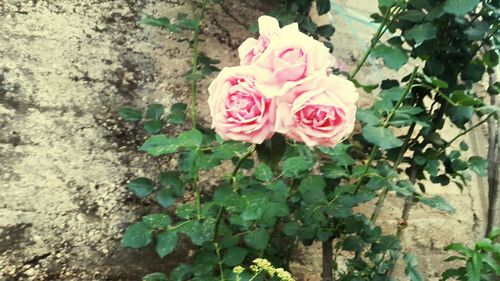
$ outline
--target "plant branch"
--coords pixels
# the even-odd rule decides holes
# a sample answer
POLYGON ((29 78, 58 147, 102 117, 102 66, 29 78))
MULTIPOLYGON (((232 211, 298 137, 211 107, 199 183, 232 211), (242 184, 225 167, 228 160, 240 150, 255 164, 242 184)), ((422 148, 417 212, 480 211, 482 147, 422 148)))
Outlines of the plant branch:
POLYGON ((331 237, 327 239, 328 240, 322 242, 322 272, 321 277, 322 275, 322 281, 333 281, 333 237, 331 237))

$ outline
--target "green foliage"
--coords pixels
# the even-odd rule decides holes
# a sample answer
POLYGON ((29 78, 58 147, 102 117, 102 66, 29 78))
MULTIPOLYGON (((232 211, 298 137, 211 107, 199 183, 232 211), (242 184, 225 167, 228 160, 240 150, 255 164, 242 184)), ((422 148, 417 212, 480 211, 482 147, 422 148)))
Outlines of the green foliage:
POLYGON ((143 115, 142 110, 127 106, 123 106, 119 108, 118 112, 118 116, 119 116, 124 120, 128 122, 133 122, 138 121, 142 119, 142 113, 143 115))

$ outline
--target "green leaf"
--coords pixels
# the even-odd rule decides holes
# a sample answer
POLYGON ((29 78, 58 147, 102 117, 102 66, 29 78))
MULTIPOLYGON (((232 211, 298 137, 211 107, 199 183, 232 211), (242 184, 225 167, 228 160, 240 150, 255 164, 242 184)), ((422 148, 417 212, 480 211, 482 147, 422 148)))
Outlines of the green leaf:
POLYGON ((485 68, 483 63, 477 60, 474 60, 469 63, 465 68, 461 74, 461 78, 464 80, 470 80, 473 82, 477 82, 481 80, 485 71, 485 68))
POLYGON ((166 275, 163 273, 157 272, 155 273, 151 273, 147 275, 142 278, 142 281, 168 281, 168 279, 166 275))
POLYGON ((324 189, 326 185, 324 179, 320 176, 314 175, 310 175, 303 179, 302 179, 298 188, 301 195, 302 195, 303 199, 306 204, 313 204, 322 202, 326 201, 326 197, 324 193, 324 189))
POLYGON ((499 62, 499 58, 498 54, 496 50, 488 50, 483 56, 483 62, 489 67, 495 67, 499 62))
POLYGON ((264 182, 270 180, 273 176, 273 172, 269 166, 263 163, 262 163, 258 165, 254 173, 254 176, 257 180, 264 181, 264 182))
POLYGON ((435 37, 437 33, 437 29, 432 23, 428 22, 426 22, 426 23, 414 26, 414 27, 404 33, 404 37, 408 40, 414 40, 416 43, 416 45, 420 45, 422 42, 435 38, 435 37))
POLYGON ((171 223, 171 218, 166 214, 151 214, 143 217, 143 221, 149 228, 154 229, 160 228, 164 228, 168 227, 171 223))
POLYGON ((451 243, 444 248, 445 251, 449 251, 451 250, 461 254, 462 255, 468 257, 470 257, 473 251, 471 249, 464 245, 460 243, 451 243))
POLYGON ((172 138, 168 138, 164 135, 153 135, 147 139, 143 145, 139 149, 139 151, 143 151, 153 156, 159 156, 167 154, 175 153, 179 147, 179 143, 176 139, 172 138))
POLYGON ((462 106, 477 106, 484 105, 482 101, 474 97, 467 94, 462 90, 457 90, 452 93, 450 97, 453 102, 462 106))
POLYGON ((169 254, 175 249, 177 242, 177 232, 168 231, 166 232, 162 232, 156 235, 156 245, 155 249, 159 256, 162 258, 169 254))
POLYGON ((127 186, 130 190, 134 192, 135 195, 141 198, 143 198, 147 196, 152 192, 154 188, 154 184, 150 179, 143 177, 139 177, 129 182, 127 186))
POLYGON ((184 29, 188 29, 195 30, 198 26, 198 25, 197 21, 193 19, 189 19, 187 16, 187 14, 181 13, 180 12, 177 16, 176 20, 176 24, 180 27, 184 29))
POLYGON ((146 117, 147 119, 160 120, 160 119, 164 113, 164 106, 160 104, 150 104, 147 109, 146 113, 146 117))
POLYGON ((167 188, 163 188, 158 192, 156 194, 156 200, 162 207, 167 208, 171 206, 175 203, 176 199, 175 198, 172 194, 172 190, 167 188))
POLYGON ((184 205, 179 205, 176 209, 175 214, 176 212, 177 217, 184 219, 189 219, 193 217, 194 217, 195 208, 193 205, 187 204, 182 204, 184 205))
POLYGON ((250 247, 257 250, 261 250, 265 249, 270 238, 269 235, 266 230, 261 228, 250 232, 246 234, 245 233, 244 239, 245 243, 250 247))
POLYGON ((412 22, 418 22, 422 21, 425 17, 425 14, 420 10, 408 10, 404 12, 399 14, 398 17, 401 19, 412 22))
POLYGON ((474 108, 470 107, 460 106, 452 106, 447 109, 447 113, 453 123, 454 124, 458 127, 464 129, 464 125, 468 122, 469 122, 472 117, 474 113, 474 108))
POLYGON ((404 65, 408 62, 408 56, 405 51, 398 47, 393 47, 381 44, 373 49, 371 55, 376 58, 382 57, 385 65, 391 69, 398 70, 404 65))
POLYGON ((245 197, 246 201, 245 199, 246 204, 244 212, 241 214, 241 218, 246 221, 251 220, 256 220, 260 218, 264 212, 264 210, 266 206, 267 200, 264 196, 260 196, 256 195, 257 196, 249 197, 245 197))
POLYGON ((169 19, 165 17, 160 18, 156 18, 149 15, 148 15, 143 19, 142 19, 140 23, 152 26, 160 27, 171 32, 176 33, 180 32, 179 28, 175 25, 170 23, 169 19))
POLYGON ((419 197, 418 200, 424 204, 429 206, 429 207, 437 209, 446 212, 450 213, 454 213, 455 212, 455 208, 448 203, 444 198, 438 195, 429 198, 423 197, 419 197))
POLYGON ((200 146, 203 140, 203 134, 199 131, 195 129, 191 129, 191 130, 183 132, 177 137, 177 141, 178 141, 180 147, 192 148, 196 148, 200 146))
POLYGON ((144 128, 146 132, 150 135, 156 134, 156 133, 160 132, 164 125, 163 121, 159 120, 149 120, 144 122, 144 128))
POLYGON ((170 113, 168 117, 167 118, 169 123, 176 124, 183 124, 185 123, 186 115, 185 111, 186 111, 187 106, 185 103, 179 102, 181 103, 174 103, 170 108, 170 113))
POLYGON ((322 15, 330 11, 330 0, 318 0, 316 1, 317 7, 317 11, 319 15, 322 15))
POLYGON ((181 263, 175 269, 171 271, 170 275, 171 281, 184 281, 188 279, 192 273, 193 269, 192 266, 187 264, 181 263))
POLYGON ((380 117, 379 117, 375 114, 373 110, 369 109, 357 109, 356 114, 356 120, 358 120, 366 124, 371 125, 376 125, 380 123, 380 117))
POLYGON ((248 253, 248 250, 245 249, 240 247, 232 247, 227 250, 227 252, 224 256, 223 263, 228 266, 232 267, 243 263, 244 260, 248 253))
POLYGON ((280 134, 274 134, 271 139, 265 140, 262 144, 258 144, 256 147, 257 154, 259 159, 273 169, 274 169, 281 159, 286 150, 286 140, 284 136, 280 134))
POLYGON ((404 262, 406 267, 405 269, 405 273, 409 278, 412 281, 423 281, 424 279, 421 273, 419 272, 417 259, 413 255, 409 253, 405 253, 403 257, 404 262))
POLYGON ((392 131, 390 129, 381 127, 365 126, 362 133, 363 137, 369 142, 380 147, 380 148, 384 150, 399 147, 404 143, 400 139, 396 138, 392 131))
POLYGON ((295 222, 290 222, 285 224, 284 223, 282 230, 285 235, 290 236, 294 236, 299 232, 300 228, 301 227, 299 223, 295 222))
POLYGON ((327 38, 329 38, 334 34, 335 30, 333 26, 329 24, 325 25, 323 25, 318 27, 317 29, 317 33, 321 36, 327 38))
POLYGON ((470 166, 469 168, 479 176, 487 176, 488 172, 488 161, 478 156, 473 156, 468 159, 468 161, 470 166))
POLYGON ((475 252, 472 255, 471 260, 466 265, 468 281, 474 281, 481 280, 482 259, 482 257, 481 253, 475 252))
POLYGON ((469 147, 464 141, 461 141, 459 145, 459 146, 462 151, 466 151, 470 148, 469 147))
POLYGON ((199 221, 192 220, 184 224, 178 228, 179 231, 185 234, 190 237, 192 242, 196 245, 201 246, 204 242, 212 240, 213 236, 213 230, 214 222, 210 221, 199 222, 199 221))
POLYGON ((147 246, 152 240, 152 235, 151 231, 148 227, 144 222, 138 222, 129 226, 126 230, 122 239, 122 246, 130 248, 141 248, 147 246))
POLYGON ((329 164, 324 164, 321 168, 322 175, 326 178, 333 179, 335 179, 348 176, 345 169, 337 166, 338 165, 327 163, 329 164))
POLYGON ((296 157, 292 157, 285 160, 284 163, 283 170, 283 174, 288 177, 291 177, 298 178, 306 172, 311 168, 311 167, 310 163, 303 157, 297 156, 296 157))
POLYGON ((463 16, 470 11, 472 11, 478 5, 479 1, 480 0, 446 0, 446 1, 443 7, 444 11, 447 13, 453 14, 457 16, 463 16))
POLYGON ((142 119, 142 110, 133 107, 127 106, 123 106, 119 108, 118 113, 119 117, 120 117, 126 121, 129 122, 133 122, 138 121, 142 119))

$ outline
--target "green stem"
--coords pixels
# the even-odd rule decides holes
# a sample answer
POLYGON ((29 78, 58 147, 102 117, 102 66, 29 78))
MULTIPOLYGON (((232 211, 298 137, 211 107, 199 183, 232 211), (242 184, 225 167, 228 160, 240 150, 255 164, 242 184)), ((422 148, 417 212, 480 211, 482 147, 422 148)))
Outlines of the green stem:
POLYGON ((235 168, 234 168, 230 178, 234 189, 236 189, 236 175, 239 170, 240 169, 243 162, 247 159, 255 152, 256 148, 256 146, 254 145, 252 145, 245 155, 244 153, 243 157, 240 157, 235 166, 235 168))
POLYGON ((201 189, 198 180, 198 176, 196 175, 193 181, 193 183, 195 191, 195 204, 197 220, 201 220, 201 189))
POLYGON ((220 252, 220 248, 218 244, 219 243, 214 243, 215 251, 218 258, 218 263, 220 274, 220 279, 221 281, 225 281, 223 269, 221 256, 220 252))
POLYGON ((495 115, 495 113, 490 113, 490 114, 485 117, 487 118, 485 118, 476 124, 465 130, 457 135, 451 140, 444 145, 438 152, 438 154, 439 154, 445 151, 445 149, 458 139, 468 133, 482 124, 488 121, 489 118, 495 115))
MULTIPOLYGON (((390 112, 382 125, 382 128, 387 128, 390 122, 395 114, 397 110, 403 102, 410 91, 417 73, 418 67, 414 67, 414 68, 407 86, 404 92, 390 112)), ((357 194, 361 186, 363 181, 367 174, 375 157, 379 150, 379 146, 375 145, 372 150, 366 163, 366 167, 357 184, 354 190, 354 194, 357 194)))
POLYGON ((392 23, 392 21, 389 22, 390 17, 396 13, 400 9, 396 9, 392 11, 389 7, 384 17, 382 22, 379 27, 371 41, 371 43, 369 47, 365 52, 362 58, 354 70, 350 73, 349 78, 350 80, 354 79, 354 78, 360 70, 363 65, 366 61, 373 49, 376 45, 387 29, 386 26, 386 24, 388 28, 388 26, 387 22, 392 23))
POLYGON ((191 114, 192 128, 196 128, 197 112, 196 102, 197 92, 197 83, 195 78, 197 73, 198 64, 199 48, 199 36, 201 23, 203 19, 205 13, 206 7, 208 0, 204 0, 202 4, 200 15, 198 18, 196 27, 194 31, 193 46, 192 68, 192 72, 191 72, 193 80, 191 82, 191 114))

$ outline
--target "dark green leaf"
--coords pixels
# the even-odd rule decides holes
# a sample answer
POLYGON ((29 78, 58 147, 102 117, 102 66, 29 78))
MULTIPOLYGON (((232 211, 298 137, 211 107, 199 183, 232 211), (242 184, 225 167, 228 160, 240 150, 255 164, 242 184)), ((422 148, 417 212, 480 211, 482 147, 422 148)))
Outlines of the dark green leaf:
POLYGON ((150 135, 156 134, 156 133, 160 132, 164 125, 163 121, 159 120, 149 120, 144 122, 144 128, 146 132, 150 135))
POLYGON ((164 106, 160 104, 150 104, 147 109, 146 113, 146 117, 147 119, 160 120, 164 113, 164 106))
POLYGON ((228 266, 235 266, 241 264, 244 260, 247 254, 248 254, 248 250, 245 249, 240 247, 231 247, 233 248, 229 248, 227 252, 224 256, 223 263, 228 266))
POLYGON ((413 255, 409 253, 405 253, 403 257, 404 262, 406 267, 405 269, 405 273, 409 278, 412 281, 423 281, 424 279, 421 273, 419 272, 418 267, 417 259, 413 255))
POLYGON ((419 197, 419 201, 423 203, 424 204, 436 209, 450 213, 454 213, 455 212, 455 208, 450 205, 444 198, 438 195, 428 198, 423 197, 419 197))
POLYGON ((434 39, 437 33, 437 29, 432 23, 428 22, 423 24, 417 25, 412 28, 404 33, 404 37, 408 40, 414 40, 418 46, 419 45, 426 40, 434 39))
POLYGON ((385 65, 391 69, 398 70, 407 63, 408 59, 408 55, 405 51, 398 47, 393 47, 381 44, 383 45, 379 45, 373 49, 371 55, 377 58, 380 57, 383 59, 385 65))
POLYGON ((159 156, 176 152, 179 147, 179 143, 176 139, 172 138, 168 138, 164 135, 153 135, 147 139, 145 143, 139 148, 140 151, 144 151, 153 156, 159 156))
POLYGON ((183 281, 187 280, 192 273, 192 266, 187 264, 181 263, 170 273, 170 277, 172 280, 170 281, 183 281))
POLYGON ((151 214, 143 217, 143 221, 149 228, 154 229, 160 228, 164 228, 168 227, 171 223, 171 218, 166 214, 151 214))
POLYGON ((348 176, 344 168, 338 167, 337 165, 333 164, 326 164, 321 167, 321 171, 324 177, 326 178, 335 179, 348 176))
POLYGON ((118 113, 119 117, 128 122, 133 122, 138 121, 142 119, 142 114, 143 114, 141 110, 133 107, 127 106, 123 106, 119 108, 118 113))
POLYGON ((203 244, 204 242, 212 240, 213 236, 213 230, 214 222, 210 221, 199 222, 199 221, 192 220, 184 224, 177 229, 188 236, 189 236, 194 244, 199 246, 203 244))
POLYGON ((499 58, 498 54, 496 50, 488 50, 483 56, 483 62, 489 67, 495 67, 499 62, 499 58))
POLYGON ((380 118, 370 109, 358 109, 356 112, 356 120, 358 120, 366 124, 371 125, 376 125, 380 123, 380 118))
POLYGON ((330 11, 330 0, 318 0, 316 1, 317 7, 317 11, 319 15, 322 15, 330 11))
POLYGON ((473 96, 467 94, 463 91, 461 90, 457 90, 452 93, 450 99, 454 102, 462 106, 479 106, 483 104, 483 102, 473 96))
POLYGON ((446 0, 446 1, 443 7, 444 11, 447 13, 453 14, 459 16, 463 16, 470 11, 471 11, 478 6, 479 0, 446 0))
POLYGON ((168 279, 166 275, 162 273, 158 272, 154 273, 152 273, 147 275, 142 278, 142 281, 168 281, 168 279))
POLYGON ((137 223, 130 225, 126 230, 122 239, 122 244, 124 247, 135 248, 141 248, 147 246, 152 240, 152 235, 151 231, 144 222, 137 222, 137 223))
POLYGON ((303 157, 297 156, 296 157, 292 157, 285 160, 284 163, 283 170, 283 174, 288 177, 291 177, 298 178, 305 173, 311 168, 311 164, 303 157))
POLYGON ((334 34, 335 30, 333 26, 328 24, 329 25, 323 25, 318 27, 317 29, 317 33, 321 36, 326 37, 324 38, 329 38, 334 34))
POLYGON ((316 204, 326 200, 326 197, 324 193, 324 189, 326 184, 324 180, 321 176, 311 175, 303 179, 302 180, 298 188, 303 199, 306 204, 316 204))
POLYGON ((390 129, 381 127, 365 126, 362 133, 363 137, 369 142, 380 147, 382 149, 389 149, 399 147, 404 143, 400 139, 396 138, 392 131, 390 129))
POLYGON ((143 198, 147 196, 152 192, 154 188, 154 183, 149 179, 144 177, 140 177, 138 178, 133 180, 129 182, 127 186, 130 190, 134 192, 135 195, 141 198, 143 198))
POLYGON ((255 171, 254 176, 257 180, 263 181, 267 181, 271 179, 273 177, 273 173, 270 167, 267 165, 263 163, 262 163, 258 165, 255 171))
POLYGON ((474 252, 472 255, 471 260, 466 265, 468 281, 472 281, 481 280, 482 259, 482 255, 478 252, 474 252))
POLYGON ((257 250, 262 250, 266 248, 268 242, 270 237, 266 230, 261 228, 250 232, 246 234, 245 233, 244 239, 245 243, 250 247, 257 250))
POLYGON ((201 132, 195 129, 191 129, 191 130, 181 133, 177 138, 180 147, 192 148, 196 148, 200 146, 203 140, 203 136, 201 132))
POLYGON ((157 234, 156 239, 156 245, 155 249, 159 256, 162 258, 167 255, 171 253, 175 248, 177 243, 177 234, 176 232, 166 231, 168 232, 164 232, 157 234))
POLYGON ((463 129, 465 124, 470 121, 472 117, 474 112, 474 108, 470 107, 460 106, 453 106, 448 108, 447 113, 453 123, 458 127, 463 129))
POLYGON ((461 78, 464 80, 470 80, 473 82, 477 82, 481 80, 485 71, 485 68, 483 63, 479 61, 475 60, 469 63, 461 74, 461 78))
POLYGON ((141 23, 152 26, 161 27, 171 32, 176 33, 180 32, 179 28, 175 25, 170 23, 169 19, 165 17, 160 18, 156 18, 148 15, 147 17, 143 19, 142 18, 141 23))
POLYGON ((179 102, 181 103, 174 103, 170 108, 170 113, 168 117, 168 122, 174 124, 183 124, 185 123, 186 115, 185 111, 186 111, 187 106, 185 103, 179 102))
POLYGON ((256 146, 256 148, 259 159, 273 169, 278 164, 286 150, 286 140, 284 136, 280 134, 274 134, 272 138, 264 141, 263 143, 256 146))
POLYGON ((283 233, 287 235, 288 236, 294 236, 297 234, 300 229, 300 224, 296 222, 290 222, 285 224, 284 224, 282 229, 283 233))
POLYGON ((398 17, 401 19, 412 22, 419 22, 423 20, 425 16, 425 14, 420 10, 408 10, 404 12, 399 14, 398 17))
POLYGON ((181 13, 180 12, 177 16, 176 20, 176 24, 180 27, 184 29, 190 29, 194 30, 196 29, 198 25, 197 21, 193 19, 189 19, 187 16, 187 14, 181 13))
POLYGON ((167 208, 171 206, 175 203, 176 199, 175 198, 172 194, 172 189, 164 188, 163 187, 156 195, 156 199, 157 201, 162 207, 167 208))
POLYGON ((488 161, 478 156, 473 156, 468 159, 468 160, 470 167, 470 169, 474 172, 479 176, 487 176, 488 170, 488 161))
POLYGON ((193 217, 194 217, 194 215, 195 209, 193 205, 187 204, 182 204, 184 205, 179 205, 176 209, 175 214, 176 212, 177 217, 184 219, 189 219, 193 217))

